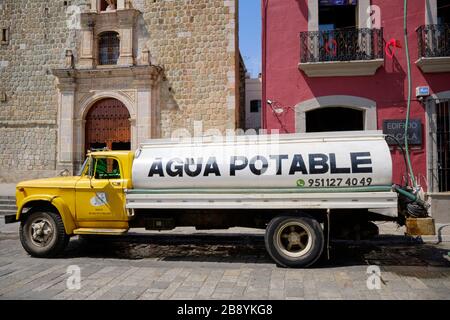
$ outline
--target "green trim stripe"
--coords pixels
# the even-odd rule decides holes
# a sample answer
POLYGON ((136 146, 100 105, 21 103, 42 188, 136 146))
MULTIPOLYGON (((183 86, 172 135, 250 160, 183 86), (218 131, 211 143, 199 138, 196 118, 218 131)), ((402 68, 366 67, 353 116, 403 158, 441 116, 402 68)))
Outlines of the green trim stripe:
POLYGON ((377 186, 355 187, 327 188, 278 188, 274 189, 268 188, 220 188, 214 189, 212 188, 208 189, 202 188, 194 189, 190 188, 182 189, 178 188, 170 189, 130 189, 125 192, 128 194, 164 194, 168 193, 175 194, 198 193, 203 194, 215 194, 220 193, 241 194, 264 193, 271 193, 275 194, 288 193, 337 193, 360 192, 387 192, 392 191, 392 186, 377 186))

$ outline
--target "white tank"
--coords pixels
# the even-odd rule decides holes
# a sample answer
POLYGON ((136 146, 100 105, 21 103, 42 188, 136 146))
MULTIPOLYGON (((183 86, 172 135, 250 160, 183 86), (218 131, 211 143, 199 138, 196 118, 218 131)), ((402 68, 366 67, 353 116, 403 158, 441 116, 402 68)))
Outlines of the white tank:
POLYGON ((257 188, 338 188, 380 186, 390 186, 392 182, 392 164, 390 151, 382 133, 378 131, 368 131, 364 132, 348 132, 247 136, 237 136, 225 138, 209 137, 180 140, 151 140, 142 144, 137 151, 132 170, 133 188, 138 189, 257 188))

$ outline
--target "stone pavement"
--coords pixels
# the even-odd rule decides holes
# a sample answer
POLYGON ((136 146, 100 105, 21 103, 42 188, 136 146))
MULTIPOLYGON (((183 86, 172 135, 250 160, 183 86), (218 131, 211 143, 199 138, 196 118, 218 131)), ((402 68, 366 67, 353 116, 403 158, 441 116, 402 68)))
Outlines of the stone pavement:
POLYGON ((105 238, 90 240, 73 239, 63 256, 53 259, 39 259, 29 257, 22 248, 17 233, 18 225, 6 225, 0 221, 0 299, 402 299, 450 299, 450 243, 418 243, 398 235, 382 235, 376 241, 352 242, 340 242, 333 245, 332 261, 321 261, 311 269, 288 269, 276 267, 265 251, 262 232, 258 230, 235 228, 227 231, 201 232, 188 228, 180 228, 170 232, 149 232, 142 234, 133 233, 125 238, 105 238), (80 267, 80 289, 69 290, 67 284, 74 284, 70 266, 80 267), (371 273, 367 266, 379 267, 381 278, 371 273), (371 286, 379 289, 368 290, 367 280, 371 286))

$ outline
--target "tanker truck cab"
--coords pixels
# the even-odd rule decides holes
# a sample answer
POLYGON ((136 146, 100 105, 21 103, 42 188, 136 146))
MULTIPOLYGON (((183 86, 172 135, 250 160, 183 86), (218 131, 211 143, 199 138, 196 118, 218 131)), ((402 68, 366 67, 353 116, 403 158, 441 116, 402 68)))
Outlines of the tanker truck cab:
POLYGON ((132 183, 130 174, 133 157, 133 153, 124 151, 110 151, 106 152, 97 152, 89 153, 81 172, 81 177, 77 182, 75 188, 75 214, 78 227, 74 234, 95 233, 119 234, 128 231, 128 222, 129 218, 125 206, 125 195, 124 190, 131 188, 132 183))
POLYGON ((63 251, 71 236, 85 234, 101 234, 118 235, 126 233, 129 227, 128 223, 129 217, 125 208, 125 195, 124 190, 131 187, 131 179, 130 175, 134 152, 122 151, 106 152, 89 152, 78 175, 26 181, 19 183, 16 187, 16 201, 18 210, 15 216, 5 217, 5 223, 20 221, 20 239, 25 250, 33 256, 40 257, 50 257, 58 254, 63 251))
POLYGON ((403 224, 408 214, 408 205, 412 203, 423 205, 410 191, 392 184, 392 162, 389 148, 382 133, 377 131, 310 134, 286 134, 275 139, 271 136, 237 136, 218 141, 176 141, 165 139, 150 140, 142 143, 137 151, 103 151, 89 152, 79 175, 21 182, 17 186, 16 194, 18 211, 15 216, 4 218, 7 223, 20 222, 20 239, 25 250, 34 257, 49 257, 61 254, 73 235, 123 235, 133 228, 162 231, 187 226, 201 230, 241 227, 265 229, 264 240, 268 253, 278 265, 288 267, 306 267, 315 263, 330 246, 331 239, 364 238, 378 233, 373 221, 396 221, 403 224))

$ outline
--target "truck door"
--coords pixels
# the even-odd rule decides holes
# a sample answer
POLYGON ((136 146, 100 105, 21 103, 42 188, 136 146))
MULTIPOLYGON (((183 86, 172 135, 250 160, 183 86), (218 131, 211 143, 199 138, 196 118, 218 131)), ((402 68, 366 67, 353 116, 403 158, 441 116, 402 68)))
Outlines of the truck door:
POLYGON ((76 186, 76 214, 78 222, 89 221, 126 221, 127 217, 125 209, 125 202, 123 173, 120 166, 120 162, 116 159, 111 157, 94 157, 90 163, 91 168, 85 171, 76 186))

